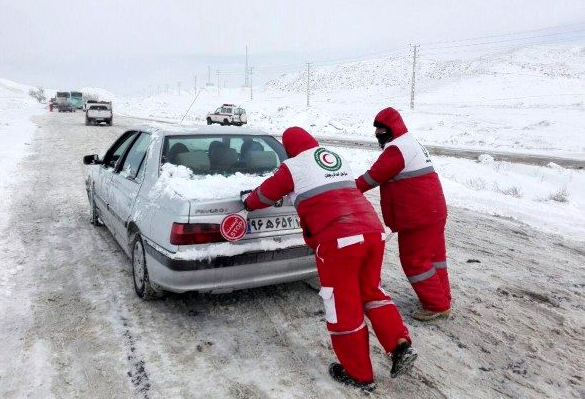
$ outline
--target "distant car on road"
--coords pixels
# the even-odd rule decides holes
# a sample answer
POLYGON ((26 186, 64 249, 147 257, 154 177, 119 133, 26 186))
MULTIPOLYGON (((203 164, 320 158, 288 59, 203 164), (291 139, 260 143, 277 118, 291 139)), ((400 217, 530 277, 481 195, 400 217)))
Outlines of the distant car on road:
POLYGON ((87 126, 104 122, 111 127, 113 118, 111 103, 107 102, 91 103, 86 112, 85 121, 85 125, 87 126))
POLYGON ((223 104, 221 107, 217 108, 215 112, 208 114, 206 119, 208 126, 212 124, 217 123, 221 125, 232 125, 241 126, 247 123, 247 115, 245 109, 238 107, 233 104, 223 104))
POLYGON ((252 212, 248 216, 248 230, 240 242, 226 241, 220 230, 220 225, 225 216, 243 210, 239 192, 231 196, 217 196, 205 182, 217 175, 235 178, 261 176, 272 172, 287 157, 282 144, 268 134, 258 131, 171 127, 162 129, 147 126, 134 128, 123 133, 100 159, 97 155, 84 156, 84 164, 89 165, 86 183, 92 225, 98 225, 103 221, 132 261, 134 288, 138 296, 144 299, 155 298, 165 291, 178 292, 192 291, 207 292, 223 292, 309 278, 316 275, 315 262, 310 250, 303 242, 298 215, 288 198, 276 206, 252 212), (197 192, 206 191, 205 200, 196 195, 178 194, 172 186, 166 185, 170 176, 160 176, 168 167, 183 175, 181 182, 197 192), (185 177, 185 171, 189 171, 191 179, 185 177))

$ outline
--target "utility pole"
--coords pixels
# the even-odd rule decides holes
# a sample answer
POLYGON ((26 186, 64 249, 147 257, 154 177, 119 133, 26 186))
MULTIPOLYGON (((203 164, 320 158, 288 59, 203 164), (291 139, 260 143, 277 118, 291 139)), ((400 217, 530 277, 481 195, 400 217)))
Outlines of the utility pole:
POLYGON ((412 72, 411 91, 411 95, 410 110, 414 110, 415 89, 415 74, 416 68, 417 50, 419 46, 420 45, 414 45, 413 48, 414 49, 413 54, 413 68, 412 72))
POLYGON ((197 75, 194 75, 194 91, 197 92, 197 75))
POLYGON ((253 74, 253 67, 250 67, 250 74, 249 78, 250 90, 250 99, 252 102, 253 98, 253 84, 252 80, 253 74))
POLYGON ((220 96, 220 73, 218 68, 217 73, 217 86, 218 96, 220 96))
POLYGON ((311 63, 307 63, 307 107, 311 106, 310 105, 310 69, 311 63))
POLYGON ((247 86, 248 86, 249 82, 249 78, 248 59, 248 45, 246 45, 246 51, 245 68, 245 81, 244 85, 247 86))
POLYGON ((177 82, 178 90, 178 94, 180 97, 181 91, 181 82, 179 82, 181 81, 177 82))

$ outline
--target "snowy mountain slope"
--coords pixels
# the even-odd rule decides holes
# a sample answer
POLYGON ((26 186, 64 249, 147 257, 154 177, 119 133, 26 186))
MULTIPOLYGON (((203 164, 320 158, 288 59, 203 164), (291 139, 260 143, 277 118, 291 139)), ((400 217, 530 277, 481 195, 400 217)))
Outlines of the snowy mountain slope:
MULTIPOLYGON (((448 83, 454 80, 484 76, 513 75, 516 81, 520 76, 529 76, 550 79, 562 78, 569 79, 579 79, 585 77, 585 46, 559 46, 547 47, 535 46, 482 56, 470 59, 463 59, 456 55, 441 56, 436 54, 425 55, 424 46, 418 60, 416 74, 417 89, 423 92, 443 83, 448 83)), ((335 66, 314 67, 311 72, 311 89, 315 92, 333 93, 344 90, 352 90, 370 87, 376 87, 401 91, 410 89, 412 70, 412 54, 402 52, 397 55, 371 60, 352 62, 335 66)), ((306 92, 307 73, 305 69, 299 72, 285 75, 266 83, 266 89, 278 91, 306 92)))
POLYGON ((266 90, 270 95, 286 98, 283 93, 288 93, 288 105, 275 101, 264 108, 259 119, 264 126, 273 126, 280 131, 292 122, 308 128, 315 133, 323 136, 372 138, 371 124, 376 113, 383 107, 392 106, 401 110, 408 126, 424 143, 454 147, 545 154, 553 152, 560 156, 585 159, 585 136, 581 133, 585 118, 585 46, 535 46, 471 58, 445 58, 426 54, 423 47, 417 66, 415 105, 414 112, 409 109, 412 59, 408 54, 392 57, 313 69, 311 79, 311 108, 305 107, 306 71, 288 75, 267 83, 266 90))
POLYGON ((22 95, 26 95, 29 91, 35 87, 18 83, 5 79, 0 78, 0 96, 5 97, 12 97, 22 95))

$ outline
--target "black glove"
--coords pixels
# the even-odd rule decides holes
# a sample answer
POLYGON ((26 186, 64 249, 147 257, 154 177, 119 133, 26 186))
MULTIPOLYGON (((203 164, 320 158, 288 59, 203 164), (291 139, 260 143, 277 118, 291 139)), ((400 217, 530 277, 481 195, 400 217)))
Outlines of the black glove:
POLYGON ((247 211, 251 211, 251 209, 249 209, 246 203, 246 199, 249 197, 252 192, 252 190, 245 190, 240 192, 240 198, 244 205, 244 207, 247 211))

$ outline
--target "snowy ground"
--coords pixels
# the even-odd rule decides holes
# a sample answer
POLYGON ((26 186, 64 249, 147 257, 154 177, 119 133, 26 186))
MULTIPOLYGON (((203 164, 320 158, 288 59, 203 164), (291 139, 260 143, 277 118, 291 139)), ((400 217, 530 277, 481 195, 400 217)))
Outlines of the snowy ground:
MULTIPOLYGON (((325 371, 333 356, 324 324, 321 300, 310 284, 297 283, 221 295, 171 295, 157 302, 142 302, 133 293, 130 263, 106 229, 89 226, 87 201, 83 183, 85 169, 80 161, 83 154, 102 153, 131 121, 119 117, 115 127, 85 127, 81 114, 51 114, 33 119, 42 127, 34 136, 31 152, 22 160, 9 203, 10 227, 2 230, 3 274, 20 266, 19 272, 10 276, 11 291, 2 286, 0 305, 0 396, 4 398, 176 398, 199 397, 228 398, 362 398, 363 394, 334 383, 325 371)), ((383 274, 384 287, 392 293, 413 335, 420 359, 411 375, 393 381, 389 376, 390 365, 372 336, 372 358, 379 386, 376 396, 399 398, 580 398, 585 392, 582 379, 584 314, 582 265, 585 260, 582 244, 558 235, 539 232, 524 224, 501 217, 485 216, 451 205, 447 236, 455 302, 453 319, 432 325, 417 323, 407 315, 416 308, 416 300, 396 261, 396 239, 389 242, 383 274)), ((369 198, 377 204, 376 192, 369 198)))

